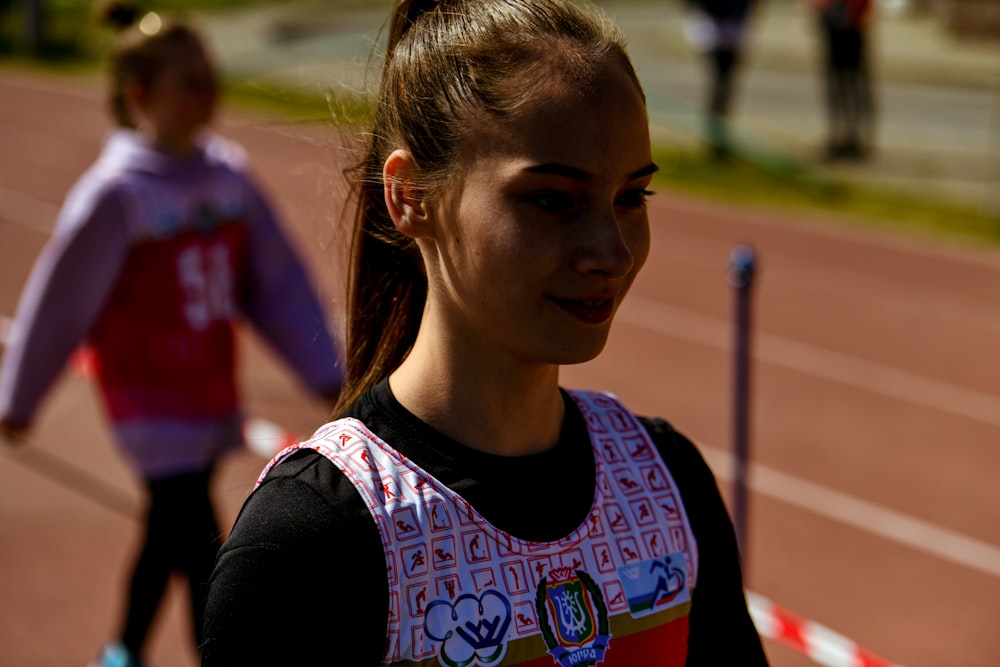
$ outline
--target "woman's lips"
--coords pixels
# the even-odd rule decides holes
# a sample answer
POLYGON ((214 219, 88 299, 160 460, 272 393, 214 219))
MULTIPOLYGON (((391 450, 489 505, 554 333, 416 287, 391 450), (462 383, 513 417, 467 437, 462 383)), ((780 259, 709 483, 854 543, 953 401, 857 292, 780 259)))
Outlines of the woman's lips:
POLYGON ((600 300, 587 300, 567 299, 552 297, 553 302, 565 311, 579 320, 588 324, 601 324, 609 320, 614 313, 615 302, 612 298, 600 300))

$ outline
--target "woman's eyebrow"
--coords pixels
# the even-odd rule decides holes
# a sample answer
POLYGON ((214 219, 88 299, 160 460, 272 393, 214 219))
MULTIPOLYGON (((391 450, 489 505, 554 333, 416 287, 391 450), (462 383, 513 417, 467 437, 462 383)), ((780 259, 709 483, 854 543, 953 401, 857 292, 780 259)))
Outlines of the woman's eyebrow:
MULTIPOLYGON (((567 165, 558 163, 545 163, 543 164, 533 165, 525 169, 526 172, 561 176, 577 180, 586 180, 590 175, 587 171, 567 165)), ((628 180, 634 180, 656 172, 660 169, 654 162, 628 175, 628 180)))
POLYGON ((577 180, 586 180, 590 175, 587 171, 567 165, 558 163, 545 163, 527 167, 524 171, 532 173, 561 176, 577 180))
POLYGON ((653 174, 659 171, 659 166, 654 163, 650 163, 650 164, 636 171, 629 175, 629 180, 633 180, 649 175, 653 174))

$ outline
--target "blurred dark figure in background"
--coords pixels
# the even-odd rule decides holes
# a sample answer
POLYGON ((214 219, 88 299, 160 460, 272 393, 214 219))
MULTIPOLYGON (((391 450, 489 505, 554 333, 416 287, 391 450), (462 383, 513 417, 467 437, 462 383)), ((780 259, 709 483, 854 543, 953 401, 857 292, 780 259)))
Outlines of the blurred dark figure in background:
POLYGON ((871 8, 871 0, 813 0, 819 30, 824 46, 824 78, 829 127, 825 156, 829 160, 863 159, 869 156, 872 146, 874 113, 867 54, 866 34, 871 8))
POLYGON ((689 40, 707 56, 710 80, 706 105, 706 139, 713 157, 720 159, 727 157, 732 149, 727 125, 731 109, 736 72, 740 64, 745 39, 746 25, 755 0, 688 0, 690 14, 687 30, 689 40))

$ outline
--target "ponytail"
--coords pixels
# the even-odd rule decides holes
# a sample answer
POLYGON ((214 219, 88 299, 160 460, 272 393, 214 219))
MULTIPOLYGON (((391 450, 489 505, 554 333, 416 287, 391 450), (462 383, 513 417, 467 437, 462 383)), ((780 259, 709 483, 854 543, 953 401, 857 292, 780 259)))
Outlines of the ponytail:
POLYGON ((352 245, 352 264, 348 280, 348 315, 346 319, 346 340, 347 354, 345 375, 335 414, 343 411, 367 390, 385 378, 402 363, 412 347, 419 329, 427 292, 427 283, 421 261, 414 245, 394 236, 387 238, 380 233, 387 221, 360 212, 377 208, 379 204, 372 200, 383 197, 381 188, 366 185, 360 195, 358 219, 352 245))
MULTIPOLYGON (((358 197, 347 289, 346 344, 347 354, 344 380, 334 414, 338 414, 350 406, 366 391, 385 378, 402 363, 412 347, 419 329, 427 292, 427 282, 421 258, 414 242, 397 230, 385 207, 382 174, 383 163, 390 150, 392 132, 387 129, 399 123, 392 112, 394 105, 383 103, 386 87, 383 79, 373 130, 368 136, 364 159, 355 169, 358 197)), ((398 0, 392 14, 383 69, 388 70, 395 49, 404 35, 422 15, 440 9, 440 0, 398 0)))
POLYGON ((392 16, 392 21, 390 25, 387 51, 390 55, 401 38, 422 14, 440 9, 441 0, 398 0, 392 16))
POLYGON ((99 18, 101 23, 107 26, 117 33, 123 31, 134 25, 137 21, 141 12, 139 6, 118 0, 113 0, 103 5, 99 10, 99 18))

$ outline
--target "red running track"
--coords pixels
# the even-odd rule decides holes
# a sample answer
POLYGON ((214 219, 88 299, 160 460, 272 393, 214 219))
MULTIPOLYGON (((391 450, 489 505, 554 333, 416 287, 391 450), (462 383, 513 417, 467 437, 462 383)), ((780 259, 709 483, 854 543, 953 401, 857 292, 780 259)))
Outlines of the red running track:
MULTIPOLYGON (((606 351, 597 361, 564 370, 564 385, 613 390, 638 412, 664 416, 702 445, 724 488, 728 476, 730 296, 726 278, 728 251, 737 243, 753 244, 762 265, 756 285, 752 410, 749 587, 776 603, 906 667, 993 667, 1000 663, 1000 637, 994 631, 1000 605, 1000 255, 872 232, 662 192, 652 200, 653 246, 650 260, 620 314, 606 351)), ((48 400, 27 449, 0 455, 0 663, 23 666, 84 665, 115 626, 125 563, 134 544, 133 521, 49 473, 36 450, 96 477, 124 503, 138 506, 137 488, 113 448, 89 383, 67 376, 48 400)), ((0 313, 9 314, 67 188, 96 155, 106 124, 100 83, 29 76, 0 70, 0 313)), ((223 133, 244 143, 335 309, 339 308, 340 261, 346 237, 338 223, 343 198, 338 167, 345 150, 326 126, 290 126, 228 114, 220 123, 223 133)), ((323 408, 306 400, 281 367, 251 336, 246 336, 243 384, 250 412, 304 435, 324 419, 323 408)), ((194 666, 178 588, 173 591, 150 653, 156 667, 194 666)), ((264 461, 247 452, 226 463, 216 485, 225 520, 230 523, 264 461)), ((768 640, 768 653, 776 667, 815 664, 791 649, 768 640)))

